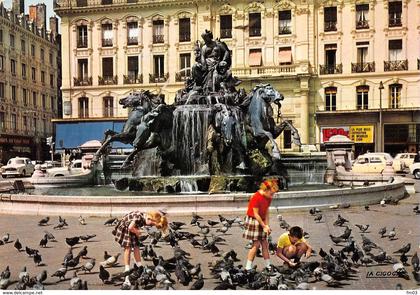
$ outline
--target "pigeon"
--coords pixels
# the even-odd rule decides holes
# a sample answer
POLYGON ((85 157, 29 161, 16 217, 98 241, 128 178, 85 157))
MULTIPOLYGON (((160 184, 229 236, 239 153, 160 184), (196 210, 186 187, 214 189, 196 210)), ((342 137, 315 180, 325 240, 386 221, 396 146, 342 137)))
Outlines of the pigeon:
POLYGON ((354 224, 356 225, 354 226, 357 226, 362 233, 365 233, 368 229, 370 225, 369 224, 365 225, 354 224))
POLYGON ((189 241, 194 248, 196 247, 200 247, 201 245, 202 244, 195 239, 193 238, 189 240, 189 241))
POLYGON ((224 226, 216 230, 216 232, 220 232, 224 234, 229 230, 229 226, 224 225, 224 226))
POLYGON ((209 220, 206 222, 212 227, 220 223, 221 222, 209 220))
POLYGON ((373 260, 366 256, 365 256, 360 259, 361 263, 366 265, 373 262, 373 260))
POLYGON ((2 240, 0 240, 0 246, 5 244, 6 243, 2 240))
POLYGON ((59 224, 53 227, 53 229, 63 229, 64 227, 64 226, 68 225, 64 222, 60 222, 59 224))
POLYGON ((36 278, 37 282, 41 283, 45 281, 47 278, 47 271, 45 270, 44 269, 41 273, 36 276, 36 278))
POLYGON ((199 263, 189 271, 191 276, 196 277, 200 274, 201 270, 201 263, 199 263))
POLYGON ((401 263, 397 263, 393 265, 393 269, 395 273, 396 272, 398 276, 403 278, 407 280, 409 280, 410 279, 407 271, 401 263))
POLYGON ((411 247, 411 243, 409 243, 407 244, 398 250, 392 253, 394 253, 394 254, 398 253, 405 254, 408 252, 409 252, 409 251, 411 247))
POLYGON ((402 265, 407 266, 408 257, 404 254, 406 253, 402 253, 401 257, 400 255, 400 261, 404 264, 402 265))
POLYGON ((82 266, 81 269, 82 270, 86 273, 87 272, 91 272, 94 267, 96 263, 96 260, 95 259, 91 259, 89 262, 85 263, 86 264, 82 266))
POLYGON ((345 223, 349 221, 344 218, 339 214, 336 221, 332 224, 335 226, 341 226, 345 223))
POLYGON ((19 282, 27 282, 25 283, 29 282, 29 274, 28 274, 26 266, 25 265, 20 273, 19 272, 18 278, 19 282))
POLYGON ((86 225, 86 222, 84 218, 80 215, 78 220, 81 225, 86 225))
POLYGON ((204 285, 204 281, 203 276, 204 275, 200 274, 199 273, 198 278, 192 285, 190 289, 191 290, 200 290, 202 289, 204 285))
POLYGON ((46 234, 49 241, 56 241, 56 239, 53 234, 47 231, 44 231, 45 235, 46 234))
POLYGON ((104 225, 112 225, 118 221, 118 219, 116 218, 112 218, 108 219, 107 221, 105 221, 104 225))
POLYGON ((344 241, 343 240, 341 237, 337 237, 330 234, 331 235, 329 235, 331 239, 335 244, 338 244, 344 241))
POLYGON ((99 277, 102 281, 103 283, 107 282, 110 276, 110 273, 105 269, 104 268, 102 265, 100 265, 99 270, 99 277))
POLYGON ((0 279, 0 289, 3 290, 7 289, 10 284, 11 283, 9 278, 5 279, 0 279))
POLYGON ((107 251, 104 251, 104 260, 106 260, 112 256, 110 255, 109 255, 107 251))
POLYGON ((361 256, 360 257, 360 252, 358 251, 354 251, 351 257, 352 262, 354 263, 358 263, 359 260, 361 256))
POLYGON ((43 226, 47 225, 50 219, 48 216, 44 218, 39 221, 38 224, 39 226, 43 226))
POLYGON ((319 222, 320 222, 323 216, 322 214, 316 214, 314 220, 314 221, 319 222))
POLYGON ((339 236, 341 237, 341 238, 345 240, 349 239, 350 236, 352 231, 347 225, 346 228, 343 234, 339 236))
POLYGON ((85 246, 79 251, 78 256, 79 256, 83 258, 85 258, 88 252, 87 247, 88 246, 85 246))
POLYGON ((120 253, 117 254, 117 255, 109 257, 109 258, 102 262, 101 263, 102 266, 105 267, 112 267, 117 264, 118 259, 120 255, 120 253))
POLYGON ((76 237, 66 238, 65 240, 68 246, 69 245, 71 247, 72 247, 78 243, 80 238, 78 236, 74 236, 76 237))
POLYGON ((32 256, 36 253, 38 252, 38 250, 30 248, 26 246, 25 247, 25 251, 27 254, 27 255, 31 257, 32 256))
POLYGON ((370 207, 367 205, 365 205, 364 208, 367 212, 368 211, 370 210, 370 207))
POLYGON ((395 239, 396 234, 395 227, 388 233, 388 238, 391 240, 395 239))
POLYGON ((383 263, 387 258, 386 252, 383 251, 381 252, 377 255, 370 254, 371 258, 376 262, 379 263, 383 263))
POLYGON ((420 284, 420 273, 418 272, 413 271, 412 273, 414 278, 418 285, 420 284))
POLYGON ((50 276, 53 277, 58 277, 60 279, 62 278, 64 281, 67 270, 67 267, 63 267, 59 269, 56 272, 50 276))
POLYGON ((80 256, 78 255, 73 258, 64 262, 63 264, 65 267, 76 268, 80 261, 80 256))
POLYGON ((91 239, 97 236, 95 235, 97 234, 93 234, 91 235, 84 235, 79 237, 80 239, 81 240, 85 242, 87 242, 91 239))
POLYGON ((419 262, 419 258, 417 254, 417 252, 415 252, 415 253, 412 257, 411 262, 414 271, 417 272, 420 270, 419 262))
POLYGON ((0 279, 9 279, 11 274, 10 271, 10 270, 9 266, 6 266, 5 270, 1 272, 3 273, 0 274, 0 279))
POLYGON ((36 265, 39 266, 42 261, 42 259, 41 255, 37 252, 33 255, 33 260, 36 265))
POLYGON ((72 249, 71 247, 65 256, 64 255, 63 262, 66 263, 71 260, 73 259, 73 254, 72 249))
POLYGON ((5 242, 3 243, 8 243, 8 242, 10 238, 10 234, 8 233, 6 233, 1 239, 1 241, 5 242))
POLYGON ((310 209, 309 212, 311 215, 315 215, 321 212, 321 210, 315 207, 314 207, 310 209))
POLYGON ((77 275, 77 271, 74 271, 73 276, 70 281, 70 290, 81 290, 82 288, 82 281, 77 275))
POLYGON ((386 227, 382 227, 379 231, 378 234, 382 235, 381 236, 381 238, 383 238, 386 232, 386 227))
POLYGON ((45 248, 48 242, 48 238, 46 234, 45 234, 43 238, 40 240, 39 245, 40 247, 44 247, 45 248))
POLYGON ((20 252, 22 248, 22 244, 20 243, 19 239, 16 239, 15 244, 14 242, 14 247, 20 252))

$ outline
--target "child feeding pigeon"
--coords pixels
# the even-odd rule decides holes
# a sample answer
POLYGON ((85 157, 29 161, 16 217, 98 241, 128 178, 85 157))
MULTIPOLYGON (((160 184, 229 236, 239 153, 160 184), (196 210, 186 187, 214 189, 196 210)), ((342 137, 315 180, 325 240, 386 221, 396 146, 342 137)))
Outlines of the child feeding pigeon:
POLYGON ((276 255, 291 267, 295 267, 302 257, 309 258, 312 252, 312 248, 307 242, 303 236, 303 229, 298 226, 294 226, 289 229, 289 232, 286 232, 281 235, 278 240, 277 247, 276 255))

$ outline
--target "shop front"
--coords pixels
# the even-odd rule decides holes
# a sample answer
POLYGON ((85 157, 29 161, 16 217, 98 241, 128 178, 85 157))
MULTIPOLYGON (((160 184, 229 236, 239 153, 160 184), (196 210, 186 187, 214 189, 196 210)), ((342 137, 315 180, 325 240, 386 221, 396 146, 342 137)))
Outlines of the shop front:
POLYGON ((0 162, 4 164, 11 158, 19 156, 20 157, 27 157, 31 159, 36 159, 36 145, 33 137, 20 136, 16 135, 2 134, 0 136, 0 162))

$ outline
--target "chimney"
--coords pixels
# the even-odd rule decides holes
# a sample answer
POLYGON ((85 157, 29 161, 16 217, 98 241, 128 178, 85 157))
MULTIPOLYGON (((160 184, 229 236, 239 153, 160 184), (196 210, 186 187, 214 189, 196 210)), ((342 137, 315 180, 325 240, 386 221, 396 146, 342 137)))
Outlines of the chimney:
POLYGON ((20 14, 24 13, 24 0, 13 0, 12 5, 12 11, 16 14, 20 15, 20 14))
POLYGON ((58 18, 55 16, 53 16, 49 18, 49 27, 51 32, 54 37, 56 37, 58 33, 58 26, 59 26, 58 22, 58 18))

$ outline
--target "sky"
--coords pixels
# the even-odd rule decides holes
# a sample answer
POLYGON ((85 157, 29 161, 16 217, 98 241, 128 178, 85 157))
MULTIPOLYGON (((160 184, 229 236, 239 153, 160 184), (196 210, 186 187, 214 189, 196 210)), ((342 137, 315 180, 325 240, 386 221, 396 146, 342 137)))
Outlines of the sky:
MULTIPOLYGON (((47 7, 47 28, 49 31, 49 17, 54 16, 55 14, 53 10, 53 0, 25 0, 25 14, 29 14, 29 6, 31 5, 35 5, 39 3, 45 3, 47 7)), ((5 1, 0 0, 0 2, 3 2, 4 6, 9 9, 12 7, 12 0, 3 0, 5 1)))

